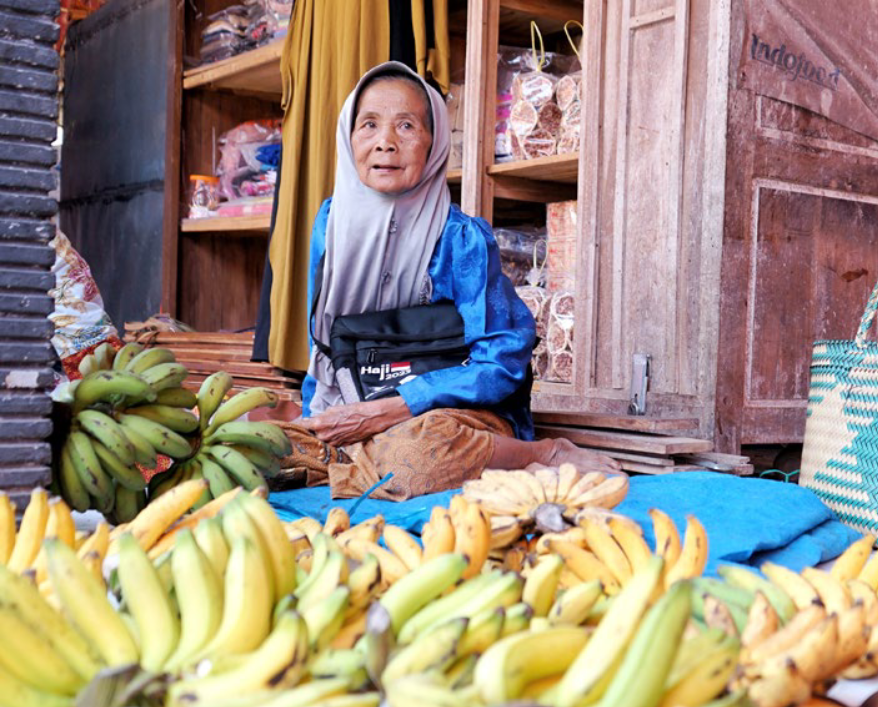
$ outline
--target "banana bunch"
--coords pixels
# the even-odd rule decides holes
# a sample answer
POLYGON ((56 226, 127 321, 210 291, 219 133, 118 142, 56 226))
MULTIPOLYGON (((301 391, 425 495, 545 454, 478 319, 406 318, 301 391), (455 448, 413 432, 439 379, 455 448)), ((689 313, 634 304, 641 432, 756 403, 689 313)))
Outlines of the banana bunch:
POLYGON ((502 471, 498 470, 486 470, 479 479, 464 482, 463 495, 467 500, 478 503, 495 518, 493 545, 497 548, 506 546, 534 527, 541 532, 560 532, 578 522, 578 518, 586 516, 595 509, 611 509, 625 498, 628 488, 628 476, 623 474, 607 474, 597 471, 581 473, 571 464, 565 463, 557 469, 540 469, 533 472, 525 470, 502 471))
MULTIPOLYGON (((265 406, 275 407, 278 399, 276 393, 265 388, 251 388, 223 402, 233 383, 232 376, 222 371, 210 375, 203 383, 195 399, 199 416, 188 414, 192 419, 180 419, 177 429, 181 432, 200 435, 198 450, 192 457, 176 463, 167 471, 157 475, 150 481, 149 498, 161 496, 164 492, 184 481, 204 478, 208 484, 208 489, 200 501, 200 505, 220 497, 238 485, 249 491, 261 489, 267 492, 266 477, 272 477, 280 471, 279 459, 291 453, 290 441, 279 427, 268 422, 240 421, 240 417, 258 407, 265 406)), ((157 410, 155 419, 169 425, 176 423, 157 410)))

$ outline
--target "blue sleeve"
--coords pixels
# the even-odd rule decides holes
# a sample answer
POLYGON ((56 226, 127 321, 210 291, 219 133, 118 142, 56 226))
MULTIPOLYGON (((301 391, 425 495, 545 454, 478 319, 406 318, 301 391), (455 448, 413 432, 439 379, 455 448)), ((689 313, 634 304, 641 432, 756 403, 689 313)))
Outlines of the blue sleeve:
POLYGON ((470 347, 470 359, 463 365, 430 372, 400 386, 398 391, 414 416, 436 408, 471 408, 497 405, 517 390, 525 378, 536 337, 533 317, 515 292, 511 282, 502 274, 498 247, 488 224, 481 219, 459 217, 443 235, 431 268, 434 284, 434 300, 452 298, 464 321, 466 342, 470 347))
MULTIPOLYGON (((309 351, 313 348, 310 326, 311 306, 312 306, 316 272, 319 262, 325 251, 325 235, 331 199, 327 199, 321 206, 315 219, 311 234, 308 279, 307 289, 309 322, 308 333, 309 351)), ((304 417, 310 417, 310 403, 313 397, 316 386, 316 380, 306 373, 302 385, 302 413, 304 417)))

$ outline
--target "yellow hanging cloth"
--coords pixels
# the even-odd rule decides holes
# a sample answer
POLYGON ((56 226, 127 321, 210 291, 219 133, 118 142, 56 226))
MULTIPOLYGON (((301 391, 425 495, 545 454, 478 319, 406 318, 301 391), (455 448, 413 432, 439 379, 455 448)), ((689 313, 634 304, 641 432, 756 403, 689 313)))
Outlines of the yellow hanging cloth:
MULTIPOLYGON (((268 345, 269 360, 274 365, 287 370, 305 370, 309 357, 307 342, 307 285, 311 228, 320 206, 333 192, 335 165, 335 132, 338 115, 347 96, 366 70, 389 59, 390 33, 389 3, 384 0, 296 0, 281 60, 284 94, 283 151, 276 219, 269 250, 273 278, 270 298, 271 324, 268 345)), ((448 33, 447 0, 433 0, 435 50, 427 50, 424 0, 411 0, 418 72, 423 75, 429 70, 444 91, 448 91, 450 53, 448 33)))

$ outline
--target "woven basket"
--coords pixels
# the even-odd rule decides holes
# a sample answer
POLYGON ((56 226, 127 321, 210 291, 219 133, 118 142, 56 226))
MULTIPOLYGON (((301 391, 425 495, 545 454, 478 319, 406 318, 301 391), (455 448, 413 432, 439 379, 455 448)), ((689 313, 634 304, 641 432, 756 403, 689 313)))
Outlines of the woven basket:
POLYGON ((838 514, 842 521, 863 533, 878 534, 878 344, 865 339, 878 309, 878 284, 869 299, 854 341, 819 341, 814 344, 800 484, 814 490, 823 501, 838 514))

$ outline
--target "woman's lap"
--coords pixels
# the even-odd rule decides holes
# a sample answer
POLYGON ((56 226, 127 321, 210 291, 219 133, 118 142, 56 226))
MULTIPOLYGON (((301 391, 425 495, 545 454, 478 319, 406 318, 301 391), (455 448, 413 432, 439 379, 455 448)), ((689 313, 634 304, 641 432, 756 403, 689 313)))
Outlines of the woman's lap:
POLYGON ((301 469, 305 472, 307 486, 330 484, 333 498, 349 498, 359 496, 389 474, 394 475, 371 494, 372 499, 400 500, 452 488, 459 488, 464 481, 479 476, 492 456, 494 448, 494 435, 512 436, 512 426, 495 414, 484 410, 448 409, 434 410, 397 425, 363 443, 337 449, 320 441, 309 432, 296 426, 284 426, 293 446, 293 454, 284 461, 284 466, 301 469))

